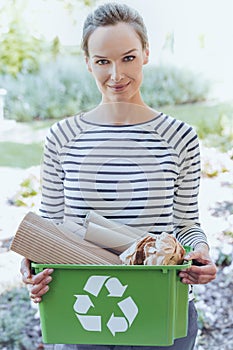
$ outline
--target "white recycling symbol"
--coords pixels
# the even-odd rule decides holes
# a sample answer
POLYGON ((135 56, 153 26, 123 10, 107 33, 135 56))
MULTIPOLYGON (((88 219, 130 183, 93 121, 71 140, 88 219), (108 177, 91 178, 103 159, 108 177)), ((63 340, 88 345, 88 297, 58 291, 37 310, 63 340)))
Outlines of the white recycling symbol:
MULTIPOLYGON (((133 322, 138 313, 138 308, 133 299, 130 296, 117 303, 119 307, 124 315, 123 317, 116 316, 112 313, 106 325, 114 337, 117 332, 126 332, 133 322)), ((74 311, 83 328, 88 331, 94 331, 101 332, 102 328, 101 315, 86 315, 91 307, 95 307, 89 296, 89 295, 82 294, 80 295, 73 295, 77 298, 73 306, 74 311)), ((91 294, 97 298, 104 284, 109 292, 108 297, 122 297, 128 285, 123 286, 120 281, 116 277, 106 276, 101 276, 95 275, 89 277, 83 289, 85 291, 91 294)))

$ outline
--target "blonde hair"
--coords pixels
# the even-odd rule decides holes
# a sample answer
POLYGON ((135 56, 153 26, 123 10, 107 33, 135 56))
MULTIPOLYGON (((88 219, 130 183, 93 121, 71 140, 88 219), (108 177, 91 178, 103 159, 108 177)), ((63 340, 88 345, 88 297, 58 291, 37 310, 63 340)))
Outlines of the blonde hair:
POLYGON ((84 52, 87 57, 89 56, 88 47, 88 41, 91 34, 99 27, 113 25, 115 25, 120 22, 127 23, 133 26, 141 41, 143 50, 147 47, 148 41, 147 31, 142 17, 136 10, 124 4, 114 3, 108 3, 101 5, 93 12, 88 15, 84 23, 83 29, 82 40, 81 46, 84 52))

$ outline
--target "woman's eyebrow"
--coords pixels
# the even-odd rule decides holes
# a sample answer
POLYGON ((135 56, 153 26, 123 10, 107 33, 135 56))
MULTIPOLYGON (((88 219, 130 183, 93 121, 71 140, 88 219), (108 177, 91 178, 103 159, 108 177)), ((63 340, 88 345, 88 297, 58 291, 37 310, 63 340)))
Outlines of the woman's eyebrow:
POLYGON ((92 58, 102 58, 103 59, 108 57, 105 56, 97 55, 93 55, 92 58))
POLYGON ((122 54, 122 56, 128 55, 129 54, 133 52, 133 51, 137 51, 137 49, 135 48, 133 49, 132 49, 122 54))
MULTIPOLYGON (((124 56, 129 54, 133 52, 133 51, 137 51, 137 49, 135 48, 133 49, 132 49, 122 54, 121 56, 124 56)), ((108 57, 104 56, 98 55, 93 55, 92 58, 98 58, 105 59, 108 57)))

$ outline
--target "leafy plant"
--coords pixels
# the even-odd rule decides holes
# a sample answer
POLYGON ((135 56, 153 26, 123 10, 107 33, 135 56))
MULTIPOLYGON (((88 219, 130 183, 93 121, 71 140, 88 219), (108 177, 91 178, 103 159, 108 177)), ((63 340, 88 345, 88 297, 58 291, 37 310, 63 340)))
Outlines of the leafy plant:
POLYGON ((22 20, 21 15, 21 6, 19 6, 19 10, 17 13, 17 4, 13 4, 15 5, 14 11, 12 7, 12 12, 9 11, 9 4, 5 5, 11 15, 9 16, 11 17, 8 26, 8 30, 0 35, 0 43, 1 47, 0 54, 0 74, 9 74, 16 78, 19 72, 27 73, 31 72, 35 72, 39 70, 40 62, 43 52, 47 50, 47 47, 44 41, 28 33, 28 29, 22 20))
POLYGON ((27 350, 36 349, 41 340, 41 337, 39 324, 39 320, 35 318, 36 310, 32 308, 30 302, 27 289, 24 287, 20 288, 17 288, 7 291, 0 295, 0 348, 10 350, 17 350, 22 349, 27 350))
POLYGON ((16 193, 13 198, 9 200, 10 204, 17 206, 35 207, 35 202, 40 191, 40 182, 36 175, 31 174, 20 183, 20 185, 19 189, 16 193))
POLYGON ((232 258, 232 252, 225 252, 219 251, 219 255, 217 260, 215 262, 217 266, 229 266, 232 262, 233 261, 232 258))

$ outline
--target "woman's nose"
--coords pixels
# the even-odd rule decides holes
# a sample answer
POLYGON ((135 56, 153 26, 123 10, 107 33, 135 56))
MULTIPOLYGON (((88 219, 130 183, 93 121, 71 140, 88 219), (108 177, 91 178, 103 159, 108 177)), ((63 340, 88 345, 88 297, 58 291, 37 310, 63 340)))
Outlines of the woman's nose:
POLYGON ((111 68, 111 80, 115 82, 119 82, 123 77, 123 74, 122 74, 120 66, 116 64, 113 64, 111 68))

